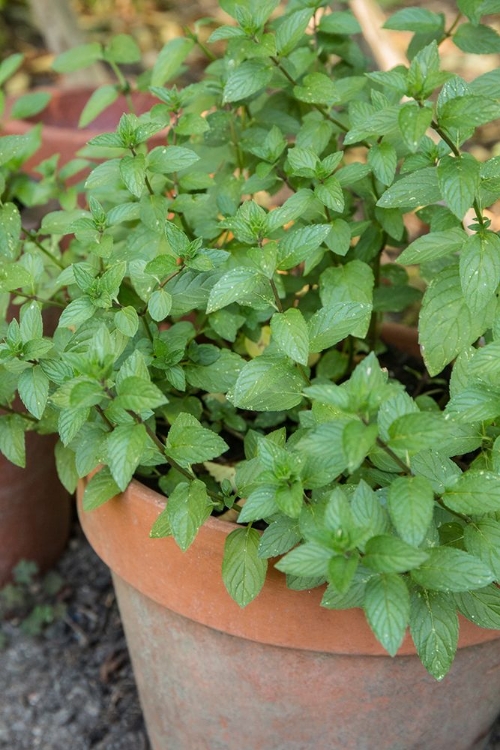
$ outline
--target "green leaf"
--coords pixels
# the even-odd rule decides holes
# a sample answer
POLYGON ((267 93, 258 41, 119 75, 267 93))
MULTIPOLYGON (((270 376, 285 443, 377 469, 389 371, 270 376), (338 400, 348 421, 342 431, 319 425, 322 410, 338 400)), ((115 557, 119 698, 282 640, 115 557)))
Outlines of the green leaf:
POLYGON ((454 461, 434 450, 426 450, 418 453, 411 458, 410 464, 413 473, 428 480, 435 492, 441 494, 445 491, 445 487, 451 485, 461 475, 461 470, 454 461))
POLYGON ((26 369, 19 375, 18 388, 19 396, 30 413, 38 419, 42 417, 47 403, 49 388, 49 381, 39 364, 26 369))
POLYGON ((463 52, 475 54, 494 54, 500 52, 500 36, 494 28, 482 24, 464 23, 459 26, 453 36, 453 41, 463 52))
POLYGON ((341 266, 329 267, 320 276, 320 295, 321 301, 325 308, 344 302, 366 303, 366 312, 364 318, 352 331, 352 335, 362 337, 366 335, 370 321, 373 296, 374 277, 373 272, 369 265, 359 260, 353 260, 341 266))
POLYGON ((361 28, 355 16, 349 11, 337 11, 322 16, 318 28, 319 31, 323 33, 336 35, 343 35, 352 36, 350 35, 361 33, 361 28))
POLYGON ((339 98, 336 84, 332 79, 323 73, 315 72, 305 76, 300 86, 295 86, 293 90, 294 96, 299 100, 310 104, 331 105, 338 102, 339 98))
POLYGON ((311 352, 319 352, 332 346, 353 333, 361 324, 367 320, 367 316, 371 311, 371 305, 366 303, 350 302, 340 302, 319 309, 308 322, 311 352))
POLYGON ((261 90, 270 82, 273 74, 273 70, 270 63, 265 60, 257 58, 244 61, 238 68, 229 74, 224 88, 223 101, 225 103, 235 102, 249 97, 261 90))
MULTIPOLYGON (((19 209, 14 203, 6 202, 0 209, 0 255, 10 260, 16 260, 20 243, 21 225, 21 219, 19 209)), ((27 270, 20 266, 20 271, 16 274, 14 269, 8 268, 8 274, 11 280, 5 279, 9 285, 13 282, 16 276, 27 276, 27 270)), ((18 287, 15 284, 14 288, 18 287)), ((1 277, 2 281, 5 280, 1 277)), ((32 277, 28 276, 28 279, 32 277)))
POLYGON ((442 270, 432 279, 424 295, 419 326, 419 338, 425 363, 431 376, 436 375, 464 349, 472 344, 488 327, 488 308, 473 316, 463 296, 458 269, 454 264, 442 270))
POLYGON ((99 60, 103 59, 103 50, 101 46, 97 41, 92 43, 83 44, 61 53, 55 59, 52 64, 52 68, 59 73, 71 73, 89 67, 99 60))
POLYGON ((69 494, 73 494, 77 487, 79 477, 76 469, 75 452, 70 448, 63 445, 61 441, 57 441, 55 448, 55 460, 58 477, 61 483, 69 494))
POLYGON ((404 637, 410 614, 410 598, 407 586, 402 578, 396 574, 386 574, 369 579, 366 585, 364 604, 364 610, 369 624, 376 637, 392 657, 396 654, 404 637))
POLYGON ((84 511, 90 511, 95 509, 114 497, 120 494, 120 489, 111 475, 109 467, 105 466, 90 479, 85 489, 82 502, 84 511))
POLYGON ((443 198, 447 203, 450 209, 461 221, 466 212, 472 205, 478 191, 480 179, 480 163, 471 155, 466 153, 456 157, 444 156, 440 161, 437 168, 438 181, 443 198))
POLYGON ((51 93, 38 91, 25 94, 14 101, 11 111, 10 116, 15 119, 23 119, 31 117, 42 111, 47 105, 51 98, 51 93))
POLYGON ((432 121, 432 110, 429 108, 421 107, 415 102, 410 102, 403 105, 400 111, 398 119, 400 130, 404 140, 410 151, 414 153, 418 151, 421 141, 432 121))
POLYGON ((119 97, 119 91, 116 85, 103 85, 93 91, 81 113, 78 125, 82 128, 87 126, 119 97))
POLYGON ((301 535, 297 521, 286 516, 279 516, 276 520, 272 521, 265 530, 261 537, 258 551, 259 557, 266 558, 277 557, 286 553, 300 542, 301 535))
POLYGON ((484 562, 494 572, 496 581, 500 581, 500 522, 492 518, 484 518, 486 519, 466 525, 464 531, 464 541, 467 551, 484 562))
POLYGON ((415 547, 393 536, 386 534, 370 538, 365 547, 365 554, 363 558, 363 565, 381 573, 394 573, 405 572, 419 566, 426 561, 428 556, 426 552, 415 547))
POLYGON ((411 173, 402 178, 386 190, 378 201, 377 206, 384 208, 402 208, 408 210, 440 201, 442 197, 435 168, 433 167, 428 167, 411 173))
POLYGON ((224 25, 217 28, 209 37, 207 41, 210 43, 213 43, 217 41, 229 39, 237 37, 243 38, 247 35, 243 29, 233 26, 224 25))
POLYGON ((289 552, 274 566, 279 570, 288 574, 300 576, 326 576, 329 561, 334 555, 333 550, 327 548, 315 542, 307 542, 295 548, 289 552))
POLYGON ((120 173, 123 181, 128 190, 136 197, 140 198, 146 187, 145 182, 146 171, 145 162, 145 158, 143 154, 138 154, 134 156, 125 156, 120 161, 120 173))
POLYGON ((242 369, 234 386, 233 403, 237 408, 248 409, 255 411, 278 411, 291 409, 302 401, 302 389, 304 382, 294 366, 285 358, 262 355, 248 362, 242 369))
POLYGON ((146 165, 148 170, 155 173, 165 174, 169 174, 180 171, 187 168, 199 160, 200 157, 192 150, 188 148, 177 146, 158 146, 150 151, 147 156, 146 165))
POLYGON ((330 225, 326 224, 316 224, 289 231, 279 243, 278 248, 278 270, 289 270, 305 260, 322 244, 330 233, 331 229, 330 225))
POLYGON ((387 186, 391 185, 394 180, 397 164, 397 154, 393 145, 383 140, 382 142, 371 147, 368 152, 368 163, 372 170, 375 176, 382 184, 387 186))
POLYGON ((172 531, 168 517, 168 513, 167 508, 165 508, 158 516, 153 525, 149 534, 150 538, 163 538, 172 536, 172 531))
POLYGON ((139 318, 137 312, 133 306, 127 306, 121 308, 115 315, 114 321, 117 328, 124 336, 132 337, 136 334, 139 324, 139 318))
POLYGON ((417 569, 411 571, 412 578, 423 588, 445 592, 460 592, 484 587, 493 581, 494 576, 490 569, 482 562, 473 556, 457 548, 445 547, 427 548, 428 559, 417 569))
POLYGON ((443 495, 442 500, 447 507, 456 512, 465 514, 480 515, 490 512, 500 511, 500 478, 497 474, 483 471, 475 471, 471 469, 461 475, 443 495))
POLYGON ((196 479, 190 483, 184 482, 177 485, 169 497, 166 509, 171 532, 180 548, 184 552, 190 547, 196 536, 200 527, 210 515, 212 507, 208 497, 205 485, 202 481, 196 479))
POLYGON ((410 453, 417 453, 424 450, 433 448, 449 438, 452 434, 452 425, 444 419, 442 413, 430 412, 413 412, 397 417, 389 427, 389 444, 392 449, 404 451, 410 453))
POLYGON ((292 52, 302 37, 308 25, 313 13, 313 8, 305 8, 283 16, 277 29, 276 34, 276 50, 280 56, 285 56, 292 52))
POLYGON ((388 497, 388 508, 391 519, 397 531, 405 542, 417 547, 422 543, 433 517, 434 503, 433 489, 429 482, 421 476, 413 477, 399 477, 389 486, 388 497))
POLYGON ((180 413, 173 424, 168 434, 165 451, 167 455, 183 467, 188 467, 193 464, 211 460, 219 456, 229 448, 226 442, 213 431, 202 426, 195 417, 187 413, 180 413))
POLYGON ((225 543, 222 570, 223 581, 228 592, 240 607, 244 607, 252 601, 259 593, 264 585, 267 569, 267 561, 258 557, 258 549, 260 541, 260 533, 256 530, 248 527, 243 529, 236 529, 229 534, 225 543))
POLYGON ((309 344, 309 339, 307 325, 300 310, 294 308, 290 308, 282 313, 275 313, 271 320, 271 329, 273 341, 275 342, 281 351, 293 360, 305 366, 308 364, 309 344))
POLYGON ((468 619, 480 627, 500 630, 500 590, 495 584, 479 590, 457 593, 454 594, 454 599, 459 611, 468 619))
POLYGON ((154 321, 162 321, 166 319, 170 312, 172 305, 172 295, 164 289, 161 288, 152 293, 152 294, 148 301, 148 311, 154 321))
POLYGON ((460 227, 454 227, 443 231, 430 232, 414 240, 401 254, 398 259, 398 262, 404 264, 423 263, 441 258, 460 251, 468 237, 464 230, 460 227))
POLYGON ((500 117, 500 104, 489 97, 471 94, 451 99, 445 102, 441 109, 439 120, 439 124, 446 129, 454 128, 459 129, 476 127, 494 120, 500 117))
POLYGON ((26 468, 25 430, 26 424, 25 420, 17 415, 8 414, 0 416, 0 452, 12 463, 22 468, 26 468))
POLYGON ((2 86, 19 68, 22 64, 24 59, 24 55, 20 53, 16 53, 10 55, 3 60, 0 64, 0 86, 2 86))
POLYGON ((433 33, 444 29, 444 15, 441 13, 436 13, 424 8, 410 7, 412 8, 404 8, 391 15, 389 19, 384 23, 383 28, 394 30, 411 31, 418 33, 433 33))
POLYGON ((207 307, 208 314, 225 307, 234 302, 244 305, 260 304, 260 308, 269 306, 272 302, 272 293, 269 281, 261 271, 253 268, 240 267, 232 269, 222 276, 213 286, 210 292, 207 307))
POLYGON ((133 375, 123 378, 117 386, 117 396, 115 400, 116 404, 124 409, 133 411, 137 413, 154 409, 166 403, 167 399, 163 392, 155 385, 145 378, 133 375))
POLYGON ((125 34, 118 34, 112 37, 105 50, 105 59, 116 63, 129 64, 141 61, 141 51, 136 41, 132 36, 125 34))
POLYGON ((354 472, 363 462, 375 443, 378 435, 378 428, 376 424, 366 425, 360 421, 353 421, 344 426, 343 443, 344 452, 348 462, 347 466, 348 472, 354 472))
POLYGON ((490 231, 484 231, 468 237, 461 252, 459 265, 461 285, 465 300, 473 316, 483 311, 486 306, 490 303, 495 294, 500 281, 500 236, 490 231))
POLYGON ((412 592, 410 615, 410 631, 418 654, 427 671, 437 680, 441 680, 447 673, 453 661, 457 649, 459 626, 454 604, 441 596, 425 591, 412 592))
POLYGON ((120 490, 124 491, 130 482, 145 449, 147 438, 146 427, 142 424, 125 424, 114 428, 106 440, 106 445, 108 464, 113 478, 120 490))
POLYGON ((316 186, 314 193, 321 202, 330 209, 340 213, 343 211, 345 202, 342 189, 338 179, 332 175, 316 186))
POLYGON ((152 71, 150 86, 155 87, 162 86, 179 72, 182 64, 187 57, 194 45, 194 41, 190 39, 181 37, 172 39, 165 44, 161 50, 157 58, 152 71))

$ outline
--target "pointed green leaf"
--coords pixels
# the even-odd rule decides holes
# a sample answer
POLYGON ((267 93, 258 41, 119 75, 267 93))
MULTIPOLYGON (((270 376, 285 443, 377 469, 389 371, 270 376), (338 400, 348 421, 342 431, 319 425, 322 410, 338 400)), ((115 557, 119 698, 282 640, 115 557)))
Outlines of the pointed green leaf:
POLYGON ((410 615, 410 631, 418 654, 427 671, 437 680, 441 680, 447 673, 453 661, 456 651, 458 640, 459 625, 454 605, 444 597, 425 591, 412 592, 410 615))
POLYGON ((233 402, 237 408, 248 409, 256 411, 278 411, 290 409, 299 404, 302 399, 302 389, 304 381, 295 368, 287 359, 276 357, 267 357, 263 355, 252 360, 245 365, 241 371, 234 387, 233 402))
POLYGON ((187 413, 180 413, 170 429, 167 440, 166 449, 167 456, 173 459, 183 467, 187 467, 193 464, 211 460, 219 456, 227 450, 228 446, 224 440, 213 431, 202 426, 195 417, 187 413))
POLYGON ((86 486, 83 497, 83 511, 89 511, 94 510, 104 503, 120 494, 120 489, 111 475, 109 467, 104 467, 92 477, 86 486))
POLYGON ((18 386, 19 396, 30 413, 38 419, 42 417, 47 402, 49 390, 49 379, 38 364, 24 370, 19 377, 18 386))
POLYGON ((196 536, 200 527, 210 515, 212 506, 208 498, 206 487, 202 481, 196 480, 189 483, 183 482, 177 485, 167 501, 167 514, 171 532, 180 548, 185 551, 190 547, 196 536))
POLYGON ((426 561, 428 556, 426 552, 415 547, 391 535, 386 534, 370 538, 365 547, 365 554, 363 558, 363 564, 367 567, 381 573, 392 573, 405 572, 417 567, 426 561))
POLYGON ((403 640, 409 620, 410 608, 410 597, 405 581, 396 574, 385 574, 371 578, 367 581, 364 602, 364 610, 370 626, 376 637, 392 657, 396 654, 403 640))
POLYGON ((267 560, 259 558, 258 551, 260 540, 260 533, 254 529, 248 527, 232 531, 227 538, 225 544, 222 571, 223 580, 227 591, 240 607, 244 607, 252 601, 259 593, 264 585, 267 569, 267 560))
POLYGON ((282 313, 275 313, 271 320, 271 330, 273 339, 283 353, 295 361, 305 366, 307 366, 309 350, 309 338, 307 325, 301 312, 298 309, 290 308, 282 313))
POLYGON ((389 486, 388 499, 388 508, 391 519, 397 531, 403 540, 414 546, 419 546, 425 536, 433 517, 434 505, 433 491, 429 482, 424 477, 419 476, 415 477, 399 477, 389 486))
POLYGON ((490 512, 500 511, 500 477, 496 473, 470 470, 464 473, 449 487, 442 497, 443 503, 452 510, 464 514, 480 515, 490 512))
POLYGON ((109 435, 106 442, 107 457, 110 470, 113 477, 120 490, 124 491, 130 482, 143 454, 145 447, 147 438, 146 427, 142 424, 126 424, 116 427, 109 435))

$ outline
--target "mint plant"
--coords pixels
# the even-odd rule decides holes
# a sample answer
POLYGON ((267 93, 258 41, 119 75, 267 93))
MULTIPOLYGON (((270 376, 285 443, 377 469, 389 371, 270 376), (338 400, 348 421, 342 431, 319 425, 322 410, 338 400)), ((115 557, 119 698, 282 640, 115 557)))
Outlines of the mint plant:
MULTIPOLYGON (((25 429, 59 433, 57 460, 61 480, 71 492, 79 479, 98 469, 88 483, 82 504, 89 512, 126 489, 134 476, 158 487, 169 498, 150 535, 172 536, 185 551, 208 516, 232 509, 239 521, 227 539, 222 574, 228 593, 243 607, 260 593, 271 557, 294 590, 326 585, 322 605, 333 610, 361 606, 377 639, 394 656, 408 627, 426 669, 439 680, 448 672, 458 643, 458 612, 483 627, 500 628, 500 332, 497 292, 500 280, 500 240, 483 211, 500 197, 499 156, 481 162, 467 149, 478 128, 500 116, 500 77, 498 69, 469 82, 441 68, 440 44, 450 37, 463 52, 500 52, 500 36, 483 20, 499 3, 459 1, 455 21, 422 8, 404 8, 390 18, 386 27, 414 32, 406 66, 378 72, 364 52, 356 19, 348 10, 331 12, 326 1, 292 2, 275 18, 277 0, 220 2, 235 22, 216 29, 203 49, 209 58, 203 79, 187 85, 171 85, 197 41, 196 34, 169 43, 135 85, 148 89, 156 101, 147 114, 124 113, 115 131, 101 134, 89 143, 97 159, 81 199, 45 216, 37 233, 23 233, 19 212, 9 193, 3 196, 0 236, 2 294, 20 307, 0 343, 1 393, 0 448, 10 460, 22 465, 25 429), (421 302, 418 323, 424 390, 411 395, 389 365, 379 333, 384 316, 403 313, 421 302), (404 216, 415 210, 429 231, 409 242, 404 216), (54 335, 45 335, 41 311, 53 306, 61 313, 54 335), (148 140, 164 131, 164 146, 148 147, 148 140), (434 399, 436 375, 446 388, 434 399)), ((116 68, 134 46, 123 37, 105 51, 97 45, 65 53, 56 63, 57 70, 71 70, 104 57, 116 68)), ((101 88, 92 98, 86 122, 108 101, 101 88)), ((8 169, 10 142, 0 139, 1 169, 8 169)))

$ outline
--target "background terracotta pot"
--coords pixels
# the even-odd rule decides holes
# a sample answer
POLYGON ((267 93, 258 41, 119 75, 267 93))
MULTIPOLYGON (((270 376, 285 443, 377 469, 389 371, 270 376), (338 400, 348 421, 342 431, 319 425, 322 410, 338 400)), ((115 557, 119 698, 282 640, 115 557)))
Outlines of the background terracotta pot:
POLYGON ((25 469, 19 468, 0 455, 0 587, 10 579, 13 567, 22 559, 36 561, 42 571, 51 567, 61 555, 68 540, 70 525, 70 504, 68 494, 58 480, 53 456, 54 440, 51 436, 44 436, 29 432, 26 437, 27 457, 27 465, 25 469))
POLYGON ((111 569, 153 750, 234 750, 244 748, 259 750, 364 750, 372 747, 395 750, 465 750, 480 748, 500 708, 500 633, 481 629, 461 618, 460 649, 449 675, 439 684, 425 672, 407 636, 396 658, 387 656, 372 634, 360 609, 338 612, 320 609, 321 589, 299 592, 287 590, 284 576, 271 568, 262 593, 243 611, 229 598, 220 575, 224 541, 234 526, 210 517, 192 547, 183 554, 171 539, 149 540, 149 530, 163 507, 163 497, 134 481, 126 492, 90 513, 81 512, 82 481, 79 490, 81 523, 90 543, 111 569))
MULTIPOLYGON (((129 112, 129 107, 124 95, 120 97, 85 128, 78 128, 80 116, 94 88, 67 89, 49 88, 51 99, 46 108, 34 117, 23 120, 10 119, 9 115, 14 99, 7 100, 5 120, 2 125, 2 134, 7 135, 23 135, 39 122, 43 124, 41 147, 26 164, 26 170, 31 170, 42 161, 56 154, 60 154, 59 167, 74 159, 78 151, 84 147, 90 139, 102 133, 115 130, 120 118, 123 113, 129 112)), ((133 92, 132 97, 137 114, 147 112, 153 104, 159 102, 146 92, 133 92)), ((165 137, 160 135, 152 138, 150 142, 154 146, 164 144, 165 137)))

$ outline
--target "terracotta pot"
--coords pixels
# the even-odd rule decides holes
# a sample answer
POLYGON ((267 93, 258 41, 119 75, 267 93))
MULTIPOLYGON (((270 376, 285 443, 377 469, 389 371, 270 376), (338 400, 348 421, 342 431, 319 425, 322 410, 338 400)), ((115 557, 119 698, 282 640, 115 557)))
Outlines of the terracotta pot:
MULTIPOLYGON (((78 128, 80 115, 94 88, 66 89, 48 88, 52 95, 50 102, 43 111, 31 118, 24 120, 15 120, 8 118, 14 99, 7 100, 6 118, 2 125, 2 135, 23 135, 39 122, 43 123, 41 147, 25 166, 29 172, 38 164, 56 153, 60 154, 59 167, 74 159, 78 151, 84 147, 90 139, 104 132, 115 130, 122 114, 129 111, 129 107, 124 96, 120 97, 94 120, 90 125, 84 128, 78 128)), ((158 103, 149 93, 135 92, 132 94, 136 112, 140 114, 148 111, 153 104, 158 103)), ((153 146, 164 143, 164 136, 158 135, 150 140, 153 146)))
POLYGON ((24 469, 15 466, 0 455, 0 587, 10 579, 13 567, 22 559, 36 561, 42 571, 51 567, 57 560, 65 548, 68 539, 70 526, 70 504, 68 494, 58 480, 53 455, 54 441, 52 437, 30 433, 26 435, 27 465, 24 469))
POLYGON ((367 750, 373 748, 388 750, 465 750, 481 748, 500 707, 500 633, 481 629, 461 618, 460 648, 450 673, 440 684, 427 674, 416 655, 408 635, 395 659, 387 656, 370 631, 361 609, 335 612, 320 608, 321 589, 299 592, 287 590, 284 576, 272 567, 260 596, 242 610, 227 595, 220 572, 225 539, 233 525, 210 517, 191 548, 183 554, 172 539, 149 539, 149 531, 164 504, 163 497, 133 480, 127 491, 89 514, 80 510, 85 481, 79 486, 80 516, 84 532, 97 553, 111 569, 153 750, 367 750))

